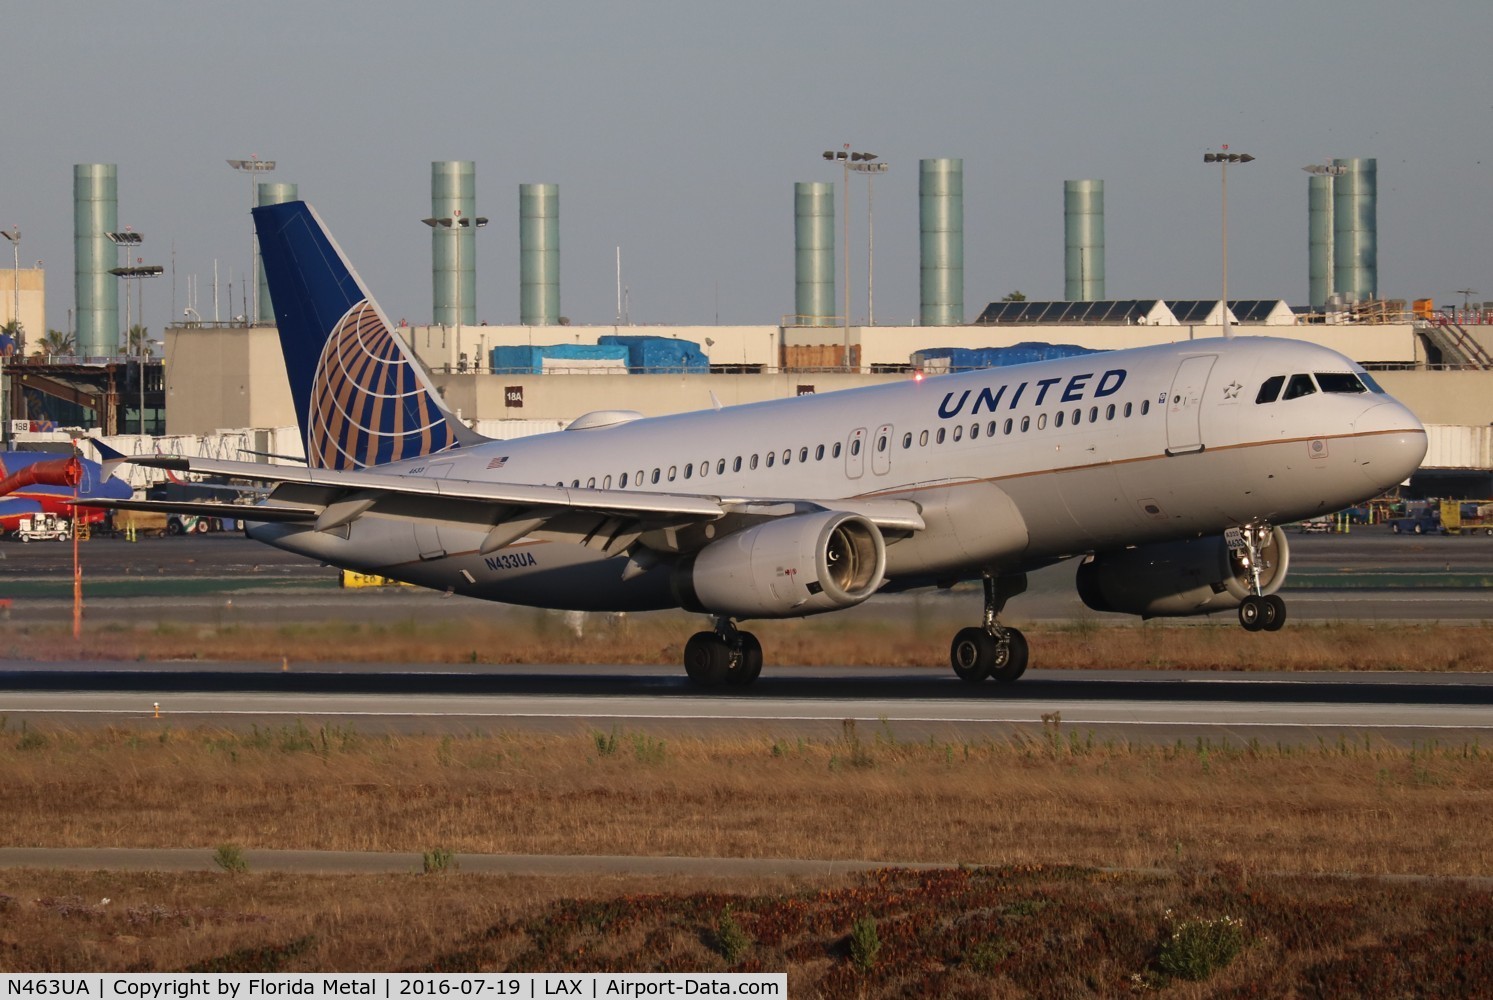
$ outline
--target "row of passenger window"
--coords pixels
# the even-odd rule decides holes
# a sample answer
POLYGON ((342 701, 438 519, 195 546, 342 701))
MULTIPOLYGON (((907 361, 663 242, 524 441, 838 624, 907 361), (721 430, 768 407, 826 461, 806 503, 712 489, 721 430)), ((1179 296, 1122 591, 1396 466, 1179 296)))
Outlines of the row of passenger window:
POLYGON ((1384 393, 1383 389, 1366 373, 1362 375, 1350 372, 1319 372, 1314 374, 1300 373, 1289 376, 1279 375, 1269 377, 1263 382, 1256 399, 1257 404, 1291 400, 1314 394, 1319 391, 1330 394, 1359 394, 1367 392, 1384 393))
MULTIPOLYGON (((1046 429, 1049 415, 1041 412, 1034 419, 1030 416, 972 423, 968 427, 968 438, 973 441, 982 435, 993 437, 1046 429)), ((680 466, 656 467, 649 472, 640 469, 633 475, 624 472, 616 478, 618 489, 678 481, 681 477, 680 466)), ((730 471, 735 473, 792 464, 796 453, 790 448, 781 453, 767 452, 759 462, 759 455, 737 456, 730 462, 730 471)), ((930 430, 921 430, 917 442, 920 447, 964 440, 966 426, 959 424, 950 428, 940 427, 930 435, 930 430)), ((1102 411, 1103 421, 1150 414, 1150 400, 1143 400, 1137 408, 1134 403, 1108 404, 1102 411)), ((796 454, 798 463, 805 464, 810 460, 839 459, 843 453, 842 444, 837 442, 829 446, 799 447, 796 454)), ((1067 423, 1076 427, 1084 421, 1085 411, 1080 407, 1070 411, 1057 411, 1052 418, 1052 427, 1061 428, 1067 423)), ((682 469, 682 479, 707 478, 712 474, 712 463, 706 459, 698 464, 686 463, 682 469)), ((599 480, 593 476, 586 481, 586 488, 612 489, 613 477, 608 475, 599 480)), ((848 449, 850 457, 860 456, 862 443, 859 437, 852 437, 848 449)), ((1091 406, 1087 412, 1088 423, 1097 423, 1101 421, 1101 407, 1091 406)), ((726 475, 728 459, 720 458, 714 462, 714 475, 726 475)), ((876 452, 885 452, 889 446, 887 434, 881 434, 876 443, 876 452)), ((913 432, 905 432, 901 446, 905 451, 913 446, 913 432)), ((569 484, 571 488, 580 488, 582 482, 577 478, 569 484)), ((561 480, 555 486, 564 488, 566 484, 561 480)))

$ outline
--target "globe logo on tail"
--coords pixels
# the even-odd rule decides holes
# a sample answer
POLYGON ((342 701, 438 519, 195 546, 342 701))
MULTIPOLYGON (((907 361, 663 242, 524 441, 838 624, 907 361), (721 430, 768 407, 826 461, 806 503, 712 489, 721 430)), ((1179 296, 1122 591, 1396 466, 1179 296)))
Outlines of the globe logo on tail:
POLYGON ((352 306, 334 328, 323 347, 313 383, 306 429, 308 464, 314 468, 355 469, 431 454, 456 444, 446 415, 436 403, 433 393, 375 306, 365 298, 352 306))

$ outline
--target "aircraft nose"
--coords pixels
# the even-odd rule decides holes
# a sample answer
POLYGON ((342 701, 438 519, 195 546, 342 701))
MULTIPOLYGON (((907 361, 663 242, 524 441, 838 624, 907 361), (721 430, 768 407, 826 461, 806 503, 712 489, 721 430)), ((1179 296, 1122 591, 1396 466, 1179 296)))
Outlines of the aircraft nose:
POLYGON ((1410 410, 1397 401, 1387 400, 1368 406, 1353 422, 1358 463, 1371 481, 1382 489, 1405 481, 1418 469, 1427 451, 1428 443, 1425 428, 1410 410))

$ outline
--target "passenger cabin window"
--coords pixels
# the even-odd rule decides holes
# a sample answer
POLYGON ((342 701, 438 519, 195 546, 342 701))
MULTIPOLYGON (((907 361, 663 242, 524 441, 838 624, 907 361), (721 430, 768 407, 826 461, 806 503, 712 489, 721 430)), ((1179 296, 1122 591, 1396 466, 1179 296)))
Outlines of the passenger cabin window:
POLYGON ((1022 416, 1020 424, 1020 431, 1023 433, 1027 432, 1030 426, 1030 416, 1022 416))
POLYGON ((1364 393, 1366 389, 1356 374, 1339 372, 1325 373, 1314 373, 1317 384, 1324 393, 1341 394, 1353 394, 1364 393))
POLYGON ((768 452, 765 457, 766 467, 771 469, 774 465, 776 460, 776 452, 768 452))
POLYGON ((834 442, 832 449, 832 458, 838 459, 840 456, 842 447, 840 442, 834 442))
POLYGON ((912 444, 912 435, 910 431, 904 434, 902 445, 905 450, 910 448, 912 444))
POLYGON ((820 461, 824 458, 825 450, 824 445, 820 444, 815 448, 815 460, 820 461))
POLYGON ((1281 400, 1290 400, 1306 396, 1316 392, 1317 388, 1309 374, 1295 374, 1290 377, 1281 400))
POLYGON ((1256 403, 1261 404, 1276 402, 1286 377, 1280 374, 1266 379, 1257 394, 1256 403))

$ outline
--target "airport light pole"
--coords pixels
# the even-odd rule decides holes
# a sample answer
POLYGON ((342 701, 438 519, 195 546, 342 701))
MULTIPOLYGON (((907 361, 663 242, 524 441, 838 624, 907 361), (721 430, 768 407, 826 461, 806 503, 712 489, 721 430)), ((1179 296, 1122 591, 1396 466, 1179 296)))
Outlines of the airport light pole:
MULTIPOLYGON (((22 339, 22 328, 19 316, 19 246, 22 232, 14 224, 9 231, 0 231, 0 234, 12 243, 14 252, 13 315, 13 329, 15 333, 15 349, 18 355, 24 355, 24 343, 22 339)), ((9 427, 9 414, 5 407, 5 389, 4 356, 0 352, 0 445, 7 438, 9 427)))
POLYGON ((1221 320, 1222 334, 1226 339, 1232 336, 1227 294, 1228 290, 1227 278, 1228 266, 1227 249, 1228 245, 1227 226, 1227 167, 1229 163, 1247 163, 1255 159, 1251 154, 1228 153, 1228 144, 1223 144, 1221 152, 1209 152, 1204 154, 1203 159, 1204 163, 1218 163, 1221 169, 1222 241, 1222 283, 1221 320))
MULTIPOLYGON (((251 212, 257 205, 256 185, 258 176, 276 168, 276 161, 260 160, 256 154, 252 154, 249 160, 230 159, 226 161, 231 168, 247 173, 249 181, 250 205, 251 212)), ((250 233, 250 268, 248 280, 254 286, 253 297, 254 302, 252 311, 248 317, 251 324, 258 324, 258 267, 257 238, 254 228, 251 214, 250 233)))
MULTIPOLYGON (((143 290, 136 296, 140 300, 141 334, 139 339, 138 364, 138 391, 139 395, 138 432, 141 436, 145 436, 145 385, 146 353, 148 349, 147 331, 143 322, 143 290)), ((135 265, 110 269, 110 273, 127 281, 159 276, 165 271, 162 265, 143 265, 138 258, 135 265)), ((129 287, 126 283, 127 303, 125 353, 130 354, 129 335, 130 331, 129 318, 129 287)))
MULTIPOLYGON (((865 175, 868 183, 868 309, 867 326, 874 326, 874 180, 876 175, 887 172, 889 164, 885 162, 861 162, 851 164, 849 169, 865 175)), ((868 160, 873 159, 875 154, 864 154, 868 160)))
POLYGON ((455 210, 451 216, 436 218, 426 218, 421 221, 432 229, 445 228, 456 241, 455 245, 456 249, 456 349, 459 362, 462 351, 462 312, 461 289, 462 284, 461 265, 461 230, 469 228, 475 230, 488 226, 489 218, 480 216, 472 218, 462 216, 460 210, 455 210))
POLYGON ((825 150, 822 155, 823 159, 832 162, 839 162, 843 165, 842 202, 842 217, 844 276, 844 314, 843 318, 844 332, 844 367, 846 371, 851 370, 850 328, 851 320, 850 293, 850 271, 851 265, 849 235, 849 198, 848 187, 851 164, 868 163, 877 159, 877 154, 851 150, 849 143, 845 143, 840 150, 825 150))

